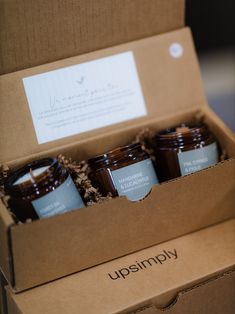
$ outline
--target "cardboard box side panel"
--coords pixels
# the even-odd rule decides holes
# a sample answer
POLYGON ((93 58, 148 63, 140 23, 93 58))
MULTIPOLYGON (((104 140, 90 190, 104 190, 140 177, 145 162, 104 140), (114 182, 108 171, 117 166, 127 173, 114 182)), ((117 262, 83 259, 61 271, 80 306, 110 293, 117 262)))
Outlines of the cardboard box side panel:
POLYGON ((235 314, 235 272, 233 271, 224 274, 218 277, 213 278, 210 280, 199 285, 186 290, 179 293, 174 301, 169 306, 162 309, 157 309, 154 305, 143 308, 143 310, 139 309, 135 311, 130 312, 129 314, 139 313, 144 314, 162 314, 164 309, 164 312, 171 314, 186 314, 190 313, 195 314, 209 314, 207 313, 219 314, 223 313, 230 314, 235 314))
POLYGON ((19 291, 68 274, 75 272, 112 259, 179 236, 235 216, 235 186, 234 182, 235 164, 235 159, 221 163, 212 168, 170 182, 155 186, 150 195, 141 202, 130 202, 125 198, 114 199, 105 203, 76 211, 27 224, 15 226, 11 228, 15 275, 15 288, 19 291), (174 202, 169 206, 169 195, 174 195, 174 202), (144 231, 144 236, 141 236, 140 230, 144 231), (24 246, 24 254, 21 253, 24 246))
MULTIPOLYGON (((11 293, 11 296, 24 314, 31 314, 34 308, 34 314, 48 313, 53 314, 67 313, 77 314, 77 312, 93 314, 100 313, 126 313, 152 303, 153 299, 156 308, 164 308, 172 302, 180 291, 191 288, 228 271, 234 268, 235 251, 234 247, 235 229, 235 219, 226 222, 161 244, 89 269, 39 287, 17 294, 11 293), (132 272, 130 266, 138 267, 138 272, 132 272)), ((139 231, 139 238, 143 235, 139 231)), ((179 299, 179 306, 182 301, 179 299)))
MULTIPOLYGON (((7 301, 7 313, 5 314, 24 314, 18 307, 14 300, 11 296, 9 292, 8 286, 6 289, 7 301)), ((33 314, 33 312, 31 313, 33 314)))
POLYGON ((191 36, 189 29, 185 29, 133 42, 65 60, 5 75, 0 77, 1 99, 1 144, 0 160, 4 162, 23 157, 75 142, 87 140, 94 136, 107 134, 120 129, 124 129, 131 125, 135 125, 155 119, 159 119, 173 113, 191 109, 197 109, 205 106, 205 99, 197 60, 191 36), (133 51, 144 96, 147 110, 147 116, 140 118, 87 132, 82 133, 39 145, 37 141, 33 124, 23 85, 22 78, 32 75, 56 69, 115 54, 126 51, 133 51), (177 42, 182 45, 183 53, 180 58, 175 58, 170 55, 169 49, 173 42, 177 42), (8 126, 9 120, 14 127, 11 132, 8 126))
POLYGON ((0 6, 0 19, 1 23, 0 32, 1 51, 0 66, 0 73, 13 72, 17 70, 50 62, 68 57, 111 46, 141 38, 154 35, 183 27, 184 23, 184 0, 173 0, 169 1, 161 0, 150 0, 146 1, 138 0, 132 0, 128 1, 124 0, 113 1, 105 0, 69 0, 65 2, 54 0, 47 1, 39 0, 35 1, 29 0, 24 0, 20 2, 14 0, 9 1, 1 1, 0 6))
POLYGON ((0 199, 0 267, 6 278, 12 283, 12 258, 10 244, 9 233, 9 229, 12 224, 14 224, 13 220, 10 215, 8 211, 0 199))
POLYGON ((228 157, 234 157, 235 155, 235 144, 234 146, 235 139, 235 135, 218 117, 210 108, 205 108, 204 110, 206 113, 204 117, 206 123, 219 141, 221 145, 222 148, 228 157))

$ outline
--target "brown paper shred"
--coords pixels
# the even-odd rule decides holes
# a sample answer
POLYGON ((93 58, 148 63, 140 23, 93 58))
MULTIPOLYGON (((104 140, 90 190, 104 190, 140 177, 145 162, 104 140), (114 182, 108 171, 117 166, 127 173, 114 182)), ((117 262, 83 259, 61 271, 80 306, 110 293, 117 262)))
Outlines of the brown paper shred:
POLYGON ((69 171, 79 191, 82 195, 85 201, 87 206, 93 205, 97 203, 101 203, 113 197, 111 193, 106 196, 104 196, 100 193, 98 189, 93 186, 90 179, 88 177, 88 173, 89 169, 88 164, 86 161, 76 162, 71 159, 72 158, 67 159, 64 155, 60 154, 58 157, 59 162, 69 171))

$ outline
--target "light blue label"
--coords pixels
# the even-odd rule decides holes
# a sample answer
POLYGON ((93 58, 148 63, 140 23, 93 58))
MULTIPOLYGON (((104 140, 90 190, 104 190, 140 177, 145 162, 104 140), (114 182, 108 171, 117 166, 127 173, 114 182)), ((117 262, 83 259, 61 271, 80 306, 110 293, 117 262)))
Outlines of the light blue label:
POLYGON ((47 194, 36 200, 32 201, 33 206, 39 217, 42 218, 64 213, 76 209, 81 208, 85 206, 81 197, 70 175, 69 175, 67 179, 58 187, 53 191, 47 194))
POLYGON ((219 159, 217 145, 215 142, 211 144, 202 148, 196 149, 189 151, 178 153, 178 158, 180 167, 181 175, 185 175, 199 171, 208 167, 214 165, 218 162, 219 159))
POLYGON ((158 180, 152 163, 151 159, 147 159, 122 168, 117 170, 111 171, 111 173, 115 187, 117 190, 119 195, 125 195, 129 200, 133 201, 137 201, 143 199, 150 191, 153 185, 157 184, 158 180))

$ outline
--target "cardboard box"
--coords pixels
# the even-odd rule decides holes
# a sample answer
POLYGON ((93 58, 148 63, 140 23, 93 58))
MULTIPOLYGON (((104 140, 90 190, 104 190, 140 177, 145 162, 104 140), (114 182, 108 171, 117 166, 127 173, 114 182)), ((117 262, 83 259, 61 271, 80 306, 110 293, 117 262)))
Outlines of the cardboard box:
POLYGON ((164 312, 172 314, 204 314, 231 314, 235 311, 235 250, 234 246, 235 238, 235 219, 228 221, 182 237, 115 260, 33 289, 15 295, 8 286, 7 291, 8 314, 63 314, 73 314, 77 313, 102 314, 132 313, 155 314, 164 312))
POLYGON ((161 0, 150 0, 146 1, 138 0, 116 0, 112 1, 108 0, 74 0, 62 1, 52 0, 48 1, 40 0, 35 1, 29 0, 20 1, 12 0, 10 1, 0 1, 0 18, 1 22, 0 37, 1 46, 0 61, 0 74, 12 72, 61 59, 116 45, 138 39, 162 33, 183 27, 184 23, 184 0, 173 0, 169 1, 161 0))
POLYGON ((4 314, 7 313, 6 296, 6 292, 5 287, 7 286, 7 282, 4 277, 2 273, 0 271, 0 314, 4 314))
POLYGON ((230 218, 235 216, 235 183, 234 179, 235 169, 235 136, 208 107, 204 95, 197 61, 189 28, 180 30, 132 42, 45 65, 5 75, 0 78, 2 115, 1 128, 1 147, 0 160, 14 167, 31 160, 44 156, 56 156, 59 152, 78 160, 82 160, 116 147, 130 142, 138 131, 146 126, 151 127, 157 131, 183 121, 189 121, 198 116, 202 117, 213 133, 221 146, 226 152, 229 159, 205 170, 155 186, 148 197, 140 202, 130 202, 125 198, 117 198, 101 204, 26 224, 15 225, 4 204, 0 204, 0 261, 2 272, 17 292, 136 251, 194 231, 230 218), (56 141, 38 145, 21 78, 32 75, 120 53, 127 51, 133 51, 144 95, 148 113, 146 117, 68 137, 56 141), (184 51, 181 58, 173 58, 168 50, 172 43, 179 43, 184 51), (14 127, 9 129, 9 120, 14 127))

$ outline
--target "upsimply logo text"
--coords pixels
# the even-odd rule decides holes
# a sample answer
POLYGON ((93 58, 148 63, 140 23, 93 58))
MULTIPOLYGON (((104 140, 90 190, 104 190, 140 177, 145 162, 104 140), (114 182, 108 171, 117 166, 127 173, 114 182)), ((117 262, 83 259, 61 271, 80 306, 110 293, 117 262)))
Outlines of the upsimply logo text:
POLYGON ((122 279, 126 279, 126 277, 130 275, 139 271, 142 271, 150 267, 156 266, 157 265, 161 265, 171 259, 175 260, 178 258, 178 254, 175 248, 172 250, 164 250, 159 254, 155 255, 157 256, 150 257, 140 261, 136 261, 132 264, 128 266, 117 270, 112 273, 108 273, 109 278, 113 280, 122 279))

